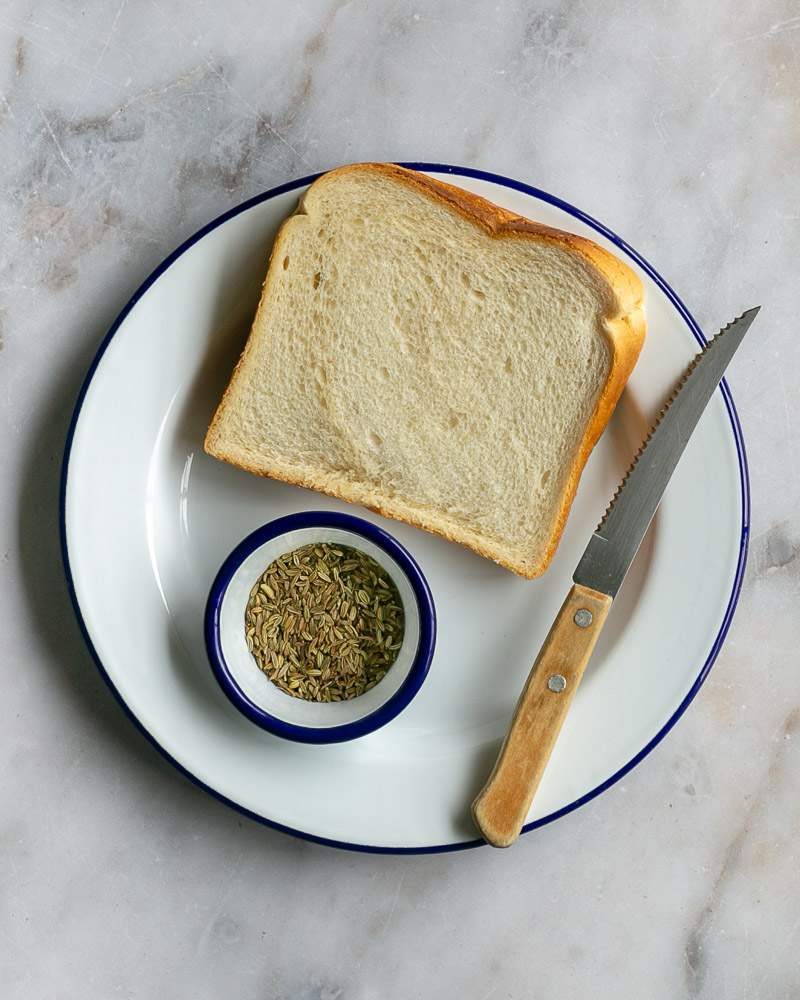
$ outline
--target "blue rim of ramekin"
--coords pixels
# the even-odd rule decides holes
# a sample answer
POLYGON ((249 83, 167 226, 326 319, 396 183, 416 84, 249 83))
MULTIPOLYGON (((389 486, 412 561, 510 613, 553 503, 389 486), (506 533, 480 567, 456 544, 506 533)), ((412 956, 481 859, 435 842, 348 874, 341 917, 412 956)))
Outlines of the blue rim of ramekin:
MULTIPOLYGON (((66 520, 66 497, 70 455, 84 400, 103 356, 124 321, 142 296, 184 253, 220 225, 270 199, 306 187, 326 171, 322 171, 274 187, 240 203, 210 221, 183 242, 148 275, 117 316, 99 346, 79 391, 66 437, 59 494, 59 516, 62 558, 68 590, 83 638, 98 671, 127 717, 145 738, 183 776, 217 800, 250 819, 281 832, 316 844, 369 854, 427 854, 446 853, 487 846, 481 838, 455 842, 415 846, 389 846, 348 842, 300 830, 247 808, 205 782, 171 754, 146 727, 129 706, 106 669, 92 641, 79 602, 70 565, 66 520)), ((727 605, 715 638, 693 684, 676 709, 657 732, 633 757, 597 786, 558 809, 523 826, 523 834, 549 824, 578 809, 612 787, 648 756, 682 717, 704 683, 725 641, 741 594, 749 546, 751 497, 748 464, 741 424, 728 385, 723 378, 719 387, 729 418, 738 461, 741 508, 741 518, 738 557, 727 605)), ((401 166, 418 171, 465 177, 488 182, 516 191, 558 208, 602 235, 646 272, 678 312, 696 342, 703 348, 707 341, 699 325, 672 287, 639 252, 603 223, 559 197, 527 183, 481 169, 425 161, 399 162, 401 166)))
POLYGON ((375 731, 388 723, 407 707, 420 689, 429 671, 436 641, 436 613, 432 595, 421 568, 407 550, 387 531, 362 518, 341 512, 325 511, 306 511, 277 518, 257 529, 240 542, 223 563, 212 585, 206 607, 204 622, 205 642, 213 672, 222 689, 234 706, 254 723, 280 737, 298 742, 324 744, 349 741, 375 731), (373 712, 353 722, 331 727, 311 727, 290 723, 266 711, 255 703, 244 693, 232 674, 223 653, 220 631, 220 614, 226 592, 236 572, 247 557, 263 544, 289 532, 312 527, 341 529, 363 537, 380 547, 398 564, 410 583, 418 609, 420 635, 416 652, 407 676, 398 690, 373 712))

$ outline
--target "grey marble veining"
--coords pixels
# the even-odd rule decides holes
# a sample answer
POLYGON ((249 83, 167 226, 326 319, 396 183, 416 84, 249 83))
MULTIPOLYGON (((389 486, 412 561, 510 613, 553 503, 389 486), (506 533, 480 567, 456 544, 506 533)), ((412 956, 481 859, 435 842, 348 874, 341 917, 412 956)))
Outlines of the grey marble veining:
POLYGON ((2 636, 0 719, 0 994, 6 1000, 237 996, 243 1000, 393 1000, 452 998, 789 998, 799 995, 800 709, 798 599, 800 595, 800 338, 796 335, 800 233, 800 10, 795 3, 517 2, 192 2, 9 0, 0 9, 0 420, 0 560, 2 636), (62 583, 56 526, 58 470, 68 417, 85 368, 120 305, 162 257, 204 222, 255 192, 315 170, 359 159, 427 159, 469 164, 516 176, 565 197, 606 221, 656 264, 709 331, 756 302, 763 312, 730 377, 746 436, 754 492, 751 554, 742 601, 724 651, 691 711, 647 760, 603 797, 509 850, 416 858, 350 855, 291 840, 237 816, 179 777, 135 731, 106 690, 83 647, 62 583))

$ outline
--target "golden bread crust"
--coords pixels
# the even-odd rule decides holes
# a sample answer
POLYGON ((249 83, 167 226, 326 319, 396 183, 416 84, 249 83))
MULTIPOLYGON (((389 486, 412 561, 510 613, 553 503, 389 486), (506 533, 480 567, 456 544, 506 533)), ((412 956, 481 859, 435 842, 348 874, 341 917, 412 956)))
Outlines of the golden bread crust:
MULTIPOLYGON (((344 166, 318 177, 306 194, 349 172, 367 172, 392 178, 438 202, 446 204, 494 238, 532 239, 557 245, 578 254, 597 277, 606 283, 620 307, 615 314, 604 317, 604 329, 611 355, 610 371, 587 426, 565 485, 551 540, 543 559, 532 564, 500 549, 478 533, 463 529, 423 509, 389 497, 383 497, 364 484, 337 479, 335 486, 296 468, 252 466, 228 454, 218 446, 219 424, 231 388, 252 346, 249 338, 206 434, 204 446, 207 453, 250 472, 319 491, 432 532, 463 545, 523 577, 534 579, 546 570, 558 546, 586 461, 608 422, 639 356, 645 335, 642 281, 626 264, 590 240, 525 219, 474 194, 415 171, 392 164, 368 163, 344 166)), ((274 264, 283 254, 286 221, 276 236, 254 326, 255 330, 277 272, 274 264)))

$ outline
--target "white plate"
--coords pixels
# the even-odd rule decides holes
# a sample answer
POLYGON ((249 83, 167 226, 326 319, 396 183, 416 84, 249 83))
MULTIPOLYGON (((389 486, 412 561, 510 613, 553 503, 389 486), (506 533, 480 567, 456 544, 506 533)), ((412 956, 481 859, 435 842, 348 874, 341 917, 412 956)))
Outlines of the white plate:
MULTIPOLYGON (((346 745, 311 746, 288 743, 258 729, 231 706, 212 677, 203 643, 203 609, 210 585, 224 558, 245 535, 273 517, 308 508, 350 509, 313 492, 247 475, 203 454, 204 432, 249 328, 275 231, 310 179, 291 183, 245 203, 206 226, 166 260, 128 303, 98 352, 77 404, 65 457, 62 506, 65 564, 84 633, 105 676, 134 719, 168 757, 211 792, 258 819, 308 837, 367 850, 436 850, 476 845, 468 807, 492 763, 525 676, 567 590, 579 555, 661 401, 697 350, 703 335, 673 292, 635 252, 594 220, 541 191, 487 173, 438 165, 419 166, 526 216, 591 237, 627 257, 647 286, 647 344, 617 412, 589 461, 555 561, 542 579, 528 583, 453 544, 366 512, 407 546, 428 577, 438 609, 438 644, 428 679, 410 707, 382 730, 346 745)), ((604 790, 644 756, 672 725, 699 688, 727 631, 744 569, 748 522, 747 477, 742 439, 730 396, 724 386, 711 401, 664 497, 660 510, 612 611, 528 818, 527 830, 556 818, 604 790)))

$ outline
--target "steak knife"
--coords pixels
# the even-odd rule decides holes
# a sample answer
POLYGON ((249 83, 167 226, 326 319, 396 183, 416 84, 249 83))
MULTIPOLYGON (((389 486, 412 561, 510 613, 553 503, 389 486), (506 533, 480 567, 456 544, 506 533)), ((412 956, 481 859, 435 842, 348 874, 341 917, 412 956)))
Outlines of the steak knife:
POLYGON ((496 847, 508 847, 518 837, 585 669, 614 600, 655 513, 665 489, 697 423, 760 307, 755 307, 724 327, 691 363, 638 452, 592 537, 573 575, 573 584, 539 653, 518 702, 508 732, 491 775, 472 805, 473 818, 486 841, 496 847))

